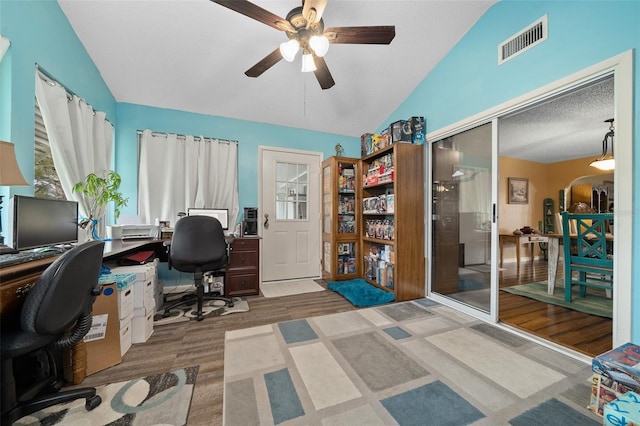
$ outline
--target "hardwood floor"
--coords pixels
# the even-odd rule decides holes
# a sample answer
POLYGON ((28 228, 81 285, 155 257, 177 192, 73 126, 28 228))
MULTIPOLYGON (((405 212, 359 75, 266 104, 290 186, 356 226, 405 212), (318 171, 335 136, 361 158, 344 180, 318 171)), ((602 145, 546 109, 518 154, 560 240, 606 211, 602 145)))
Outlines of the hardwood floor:
POLYGON ((226 331, 327 314, 356 310, 354 306, 341 296, 329 290, 281 298, 265 298, 261 296, 247 297, 250 308, 249 312, 206 318, 202 322, 193 321, 155 327, 152 335, 148 341, 143 344, 134 344, 124 357, 122 363, 87 377, 80 386, 96 386, 174 370, 190 366, 200 366, 189 415, 188 425, 222 425, 224 336, 226 331))
MULTIPOLYGON (((247 297, 251 312, 207 318, 200 322, 193 321, 156 327, 153 334, 146 343, 133 345, 124 357, 122 363, 87 377, 81 386, 96 386, 197 365, 199 369, 188 421, 189 425, 222 425, 224 346, 225 331, 239 329, 285 321, 352 310, 357 309, 339 295, 329 290, 282 298, 247 297)), ((500 320, 507 324, 589 355, 594 356, 611 348, 612 320, 591 316, 500 291, 500 320)), ((507 270, 500 272, 500 286, 512 285, 546 279, 546 261, 522 263, 519 273, 505 264, 507 270)))
MULTIPOLYGON (((504 323, 592 357, 612 349, 612 328, 614 322, 610 319, 586 314, 561 307, 540 302, 524 297, 501 291, 499 295, 499 320, 504 323)), ((538 281, 543 281, 547 279, 547 261, 537 260, 533 262, 524 260, 518 272, 515 263, 504 265, 506 271, 501 271, 499 277, 500 287, 538 281)))

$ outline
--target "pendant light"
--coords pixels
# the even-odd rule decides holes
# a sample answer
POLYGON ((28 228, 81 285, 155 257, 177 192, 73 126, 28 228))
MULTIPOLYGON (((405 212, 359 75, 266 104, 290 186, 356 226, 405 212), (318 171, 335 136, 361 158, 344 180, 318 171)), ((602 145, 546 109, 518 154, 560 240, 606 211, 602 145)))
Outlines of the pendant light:
POLYGON ((589 165, 598 169, 607 171, 615 169, 615 163, 613 151, 614 124, 613 126, 614 119, 612 118, 604 121, 611 124, 607 133, 606 133, 602 142, 602 155, 590 163, 589 165), (609 140, 611 144, 611 154, 608 154, 608 150, 609 140))

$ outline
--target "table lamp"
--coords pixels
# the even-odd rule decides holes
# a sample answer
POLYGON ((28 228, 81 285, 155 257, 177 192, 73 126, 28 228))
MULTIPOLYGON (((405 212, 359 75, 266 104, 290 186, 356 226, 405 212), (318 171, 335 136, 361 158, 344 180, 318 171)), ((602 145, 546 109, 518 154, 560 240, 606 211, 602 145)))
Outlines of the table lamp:
MULTIPOLYGON (((27 186, 29 185, 20 171, 16 158, 13 144, 5 141, 0 141, 0 186, 27 186)), ((4 245, 4 236, 0 235, 0 254, 15 253, 14 249, 4 245)), ((0 195, 0 234, 2 233, 2 209, 3 195, 0 195)))

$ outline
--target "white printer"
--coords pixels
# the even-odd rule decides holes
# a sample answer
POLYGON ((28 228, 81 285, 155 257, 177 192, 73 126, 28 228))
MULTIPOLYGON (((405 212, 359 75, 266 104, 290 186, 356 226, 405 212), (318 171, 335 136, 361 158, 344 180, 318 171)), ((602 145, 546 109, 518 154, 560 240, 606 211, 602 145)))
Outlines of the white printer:
POLYGON ((129 225, 117 225, 107 226, 107 237, 113 240, 140 239, 158 238, 159 227, 155 225, 139 224, 133 224, 129 225))

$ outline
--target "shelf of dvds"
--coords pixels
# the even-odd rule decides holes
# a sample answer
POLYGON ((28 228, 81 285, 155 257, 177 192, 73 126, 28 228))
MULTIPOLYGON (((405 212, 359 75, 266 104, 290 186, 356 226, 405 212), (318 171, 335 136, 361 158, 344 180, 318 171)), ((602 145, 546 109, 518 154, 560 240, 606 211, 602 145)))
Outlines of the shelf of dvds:
POLYGON ((323 253, 322 257, 323 271, 323 279, 330 281, 337 281, 346 280, 358 277, 360 269, 357 260, 359 256, 359 221, 357 195, 359 185, 357 180, 359 159, 333 156, 327 159, 322 163, 323 175, 323 253))
POLYGON ((397 302, 425 297, 424 220, 424 170, 423 145, 400 142, 396 142, 362 158, 361 163, 362 184, 359 198, 361 202, 361 224, 362 276, 370 283, 395 294, 397 302))

